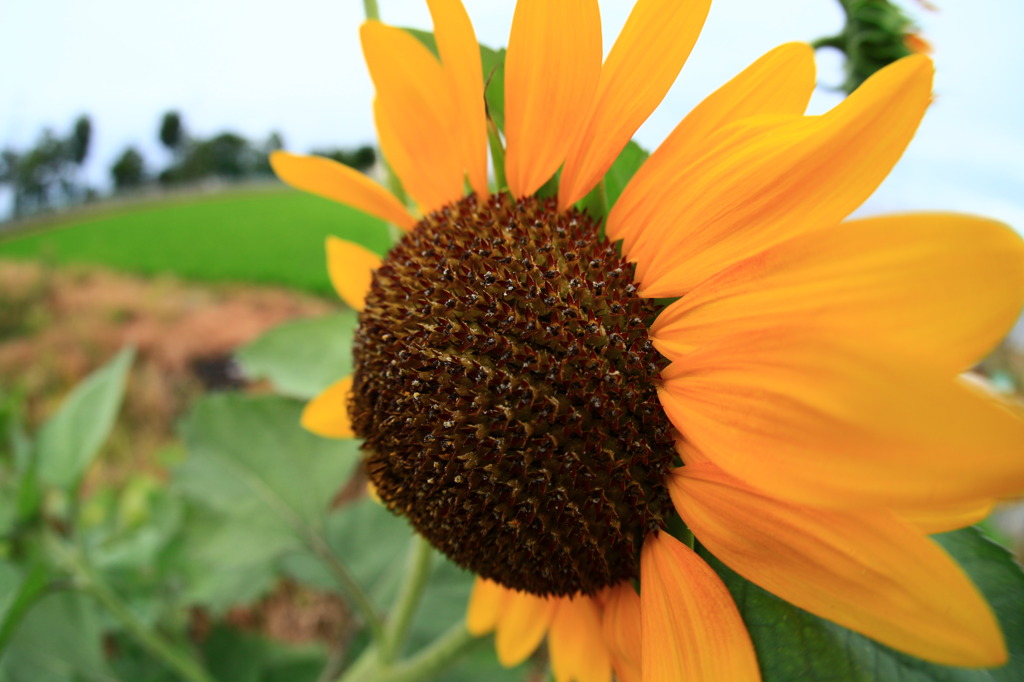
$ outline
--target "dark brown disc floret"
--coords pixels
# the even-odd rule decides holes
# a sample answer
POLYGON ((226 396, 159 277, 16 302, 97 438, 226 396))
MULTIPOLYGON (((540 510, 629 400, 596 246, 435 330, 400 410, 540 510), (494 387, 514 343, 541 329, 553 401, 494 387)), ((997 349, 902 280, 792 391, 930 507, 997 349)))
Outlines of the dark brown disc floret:
POLYGON ((456 563, 508 587, 540 594, 591 593, 638 575, 638 551, 645 534, 661 526, 671 505, 663 480, 675 457, 672 428, 657 399, 656 386, 665 362, 648 340, 647 329, 658 309, 652 301, 637 297, 632 268, 600 234, 597 223, 576 209, 559 213, 553 200, 498 195, 480 203, 473 195, 425 217, 390 253, 375 274, 355 340, 355 376, 351 412, 355 432, 364 439, 368 473, 385 505, 410 519, 417 530, 456 563))

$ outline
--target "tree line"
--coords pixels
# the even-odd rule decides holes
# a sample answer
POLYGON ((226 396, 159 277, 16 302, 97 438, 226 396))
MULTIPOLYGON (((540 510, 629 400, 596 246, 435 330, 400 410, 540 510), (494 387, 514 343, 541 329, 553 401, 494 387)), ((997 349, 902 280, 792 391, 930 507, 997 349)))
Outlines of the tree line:
MULTIPOLYGON (((172 110, 162 114, 157 129, 157 139, 170 153, 170 163, 161 168, 151 163, 135 145, 128 145, 108 168, 114 194, 151 186, 166 187, 185 186, 213 178, 239 180, 273 176, 268 159, 270 152, 283 148, 284 142, 280 134, 274 131, 261 141, 253 141, 228 130, 206 138, 189 133, 180 112, 172 110)), ((0 151, 0 185, 9 188, 12 198, 10 219, 17 219, 56 208, 76 205, 99 198, 102 193, 83 180, 81 170, 89 154, 93 133, 92 120, 85 113, 76 119, 67 133, 62 136, 47 127, 31 148, 22 151, 9 147, 0 151)), ((311 153, 329 157, 365 172, 376 162, 374 147, 363 146, 353 149, 331 148, 315 150, 311 153)))

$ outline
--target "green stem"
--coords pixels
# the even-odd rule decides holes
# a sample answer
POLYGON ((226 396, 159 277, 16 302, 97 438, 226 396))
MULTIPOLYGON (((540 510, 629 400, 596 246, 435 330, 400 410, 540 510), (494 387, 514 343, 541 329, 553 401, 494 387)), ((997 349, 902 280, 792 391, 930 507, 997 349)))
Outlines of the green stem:
POLYGON ((412 658, 391 668, 385 668, 374 678, 374 682, 417 682, 422 680, 435 679, 444 671, 465 655, 475 646, 489 642, 488 638, 478 638, 468 632, 464 620, 457 623, 439 638, 412 658))
POLYGON ((385 665, 392 663, 397 656, 407 634, 413 617, 420 602, 430 571, 432 549, 429 543, 417 533, 412 540, 404 581, 394 603, 393 611, 389 618, 380 652, 380 661, 385 665))
POLYGON ((137 642, 179 674, 182 679, 191 682, 214 682, 213 678, 193 659, 179 650, 147 627, 134 615, 113 591, 100 581, 92 579, 85 586, 85 591, 95 597, 121 624, 125 629, 137 642))
POLYGON ((385 641, 383 623, 374 605, 344 564, 340 562, 326 543, 320 536, 311 533, 307 539, 307 543, 311 550, 320 557, 343 589, 353 601, 356 608, 371 631, 374 641, 379 645, 385 641))
POLYGON ((373 647, 366 650, 340 678, 337 682, 417 682, 436 678, 474 648, 489 642, 490 638, 479 638, 469 633, 464 620, 460 620, 441 636, 410 659, 393 666, 382 665, 373 647))
POLYGON ((83 553, 55 538, 49 538, 49 544, 82 591, 92 596, 114 616, 124 628, 141 646, 176 672, 181 679, 187 682, 216 682, 192 656, 176 647, 140 621, 120 598, 92 569, 83 553))
POLYGON ((367 21, 368 20, 380 20, 380 15, 377 0, 363 0, 364 8, 367 21))
POLYGON ((488 117, 487 122, 487 126, 488 140, 494 167, 496 192, 501 193, 507 185, 505 170, 505 150, 496 124, 492 118, 488 117))

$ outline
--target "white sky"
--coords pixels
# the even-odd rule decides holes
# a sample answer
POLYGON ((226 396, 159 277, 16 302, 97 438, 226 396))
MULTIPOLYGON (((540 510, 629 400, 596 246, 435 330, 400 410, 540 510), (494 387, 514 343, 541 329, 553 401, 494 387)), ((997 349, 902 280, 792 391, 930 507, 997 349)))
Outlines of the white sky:
MULTIPOLYGON (((3 0, 0 4, 0 146, 27 147, 45 125, 65 134, 79 112, 92 115, 95 135, 86 174, 92 183, 106 185, 110 163, 128 143, 140 146, 153 169, 168 161, 156 138, 159 118, 166 109, 179 108, 190 131, 204 137, 228 129, 261 140, 272 130, 280 130, 290 150, 304 152, 315 146, 348 146, 372 141, 371 87, 359 49, 357 27, 362 18, 362 0, 174 0, 3 0)), ((987 214, 1024 229, 1024 43, 1024 4, 1018 0, 938 0, 940 13, 927 13, 911 0, 902 0, 936 48, 936 101, 901 165, 861 212, 921 209, 948 209, 987 214)), ((652 149, 697 101, 773 46, 789 40, 810 40, 839 30, 842 15, 835 0, 716 0, 696 50, 664 103, 637 135, 641 144, 652 149)), ((465 0, 481 43, 505 45, 514 4, 513 0, 465 0)), ((379 0, 385 22, 430 29, 429 16, 423 0, 379 0)), ((633 3, 606 0, 601 3, 607 51, 633 3)), ((824 83, 839 83, 836 57, 821 52, 819 76, 824 83)), ((834 105, 837 98, 822 90, 811 104, 815 113, 834 105)))

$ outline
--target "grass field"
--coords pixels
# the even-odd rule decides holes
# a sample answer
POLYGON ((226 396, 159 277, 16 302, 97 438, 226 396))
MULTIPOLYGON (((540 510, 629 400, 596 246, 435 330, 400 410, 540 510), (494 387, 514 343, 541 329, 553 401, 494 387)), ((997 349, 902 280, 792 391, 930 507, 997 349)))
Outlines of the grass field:
POLYGON ((382 253, 388 243, 386 228, 379 221, 339 204, 288 189, 269 188, 265 190, 229 191, 220 194, 187 196, 90 209, 12 236, 0 236, 0 258, 44 260, 56 264, 72 263, 98 265, 136 274, 172 274, 184 279, 209 282, 226 281, 283 285, 318 294, 329 294, 331 289, 324 266, 324 236, 334 234, 361 242, 382 253))

